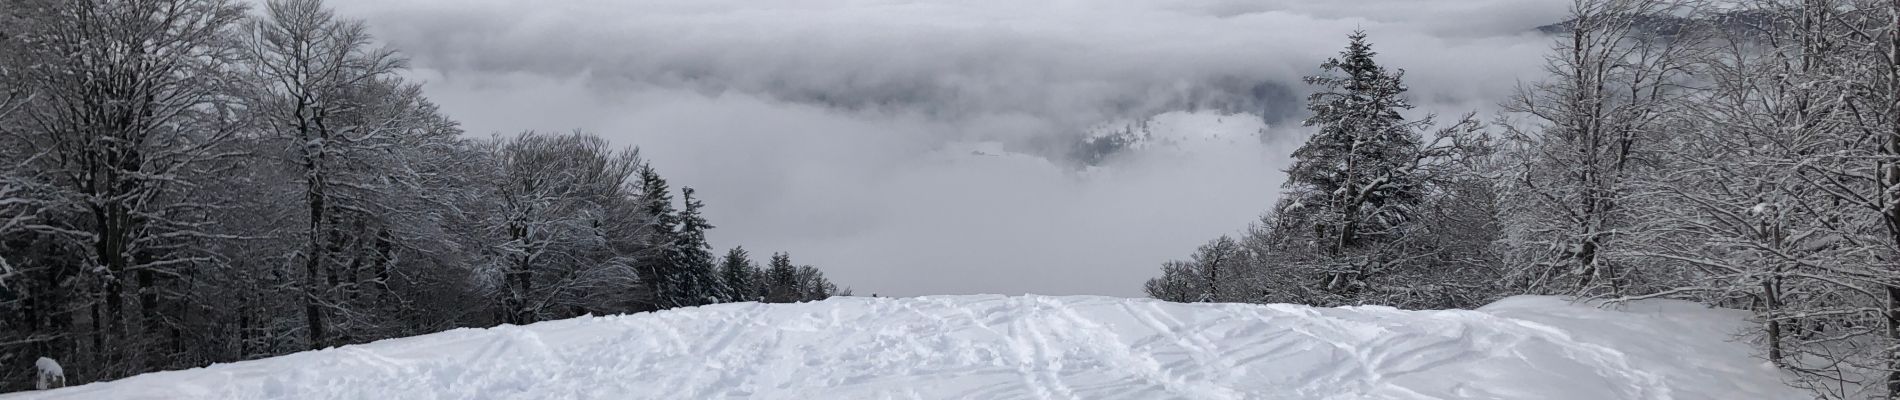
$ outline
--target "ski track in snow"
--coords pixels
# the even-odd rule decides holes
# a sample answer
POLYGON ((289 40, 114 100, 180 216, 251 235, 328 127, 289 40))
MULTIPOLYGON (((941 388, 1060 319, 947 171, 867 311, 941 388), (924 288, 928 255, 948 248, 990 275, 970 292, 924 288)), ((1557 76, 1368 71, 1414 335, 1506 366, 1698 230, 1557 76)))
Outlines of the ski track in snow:
POLYGON ((1405 311, 1384 307, 1314 308, 1288 305, 1182 304, 1105 297, 987 296, 935 296, 916 298, 842 298, 804 304, 726 304, 639 315, 587 317, 522 326, 468 329, 182 371, 162 372, 59 390, 0 395, 0 399, 591 399, 653 398, 916 399, 960 398, 999 399, 1793 399, 1807 397, 1779 383, 1785 376, 1751 356, 1748 345, 1729 341, 1746 326, 1745 313, 1671 301, 1645 301, 1610 311, 1548 297, 1515 297, 1475 311, 1405 311))

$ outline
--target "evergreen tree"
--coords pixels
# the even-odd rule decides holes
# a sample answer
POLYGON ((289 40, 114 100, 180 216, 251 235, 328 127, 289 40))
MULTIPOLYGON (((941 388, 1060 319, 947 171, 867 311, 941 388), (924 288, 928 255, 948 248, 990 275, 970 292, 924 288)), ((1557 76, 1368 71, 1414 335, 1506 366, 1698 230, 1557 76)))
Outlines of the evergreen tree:
POLYGON ((1309 259, 1323 271, 1322 289, 1332 293, 1357 292, 1381 262, 1370 250, 1372 244, 1394 240, 1425 195, 1422 183, 1413 175, 1421 155, 1421 143, 1416 130, 1422 123, 1406 121, 1399 111, 1413 108, 1404 97, 1403 71, 1391 72, 1377 64, 1364 32, 1353 33, 1346 51, 1322 64, 1322 74, 1305 79, 1322 90, 1310 96, 1308 108, 1314 115, 1303 124, 1319 128, 1307 143, 1293 153, 1294 165, 1287 171, 1286 194, 1278 210, 1278 233, 1284 242, 1314 256, 1309 259))
POLYGON ((789 303, 799 301, 800 296, 799 289, 798 269, 790 261, 788 253, 774 253, 765 274, 766 285, 765 296, 767 303, 789 303))
POLYGON ((667 183, 650 164, 641 166, 639 173, 641 192, 639 213, 644 226, 639 235, 647 245, 648 250, 638 263, 640 278, 652 298, 647 308, 655 310, 672 306, 670 299, 680 298, 675 286, 669 282, 679 274, 674 267, 672 256, 675 235, 679 224, 679 216, 673 207, 672 197, 667 183))
POLYGON ((1391 234, 1388 229, 1408 219, 1412 207, 1423 197, 1421 185, 1407 173, 1420 146, 1420 139, 1399 111, 1413 108, 1403 96, 1406 89, 1401 80, 1404 71, 1389 73, 1373 60, 1374 53, 1363 32, 1355 32, 1341 58, 1331 59, 1322 65, 1323 74, 1306 78, 1307 82, 1323 89, 1309 97, 1308 108, 1314 115, 1302 123, 1320 128, 1293 156, 1295 160, 1285 187, 1293 192, 1292 199, 1308 209, 1314 230, 1328 240, 1322 243, 1335 256, 1360 241, 1391 234))
POLYGON ((726 293, 726 301, 734 302, 745 301, 757 301, 761 299, 756 290, 753 271, 758 268, 749 260, 749 254, 741 247, 733 247, 723 258, 720 272, 726 293))
POLYGON ((751 282, 751 288, 748 287, 750 299, 761 302, 767 302, 766 299, 769 293, 770 278, 767 274, 765 268, 748 260, 747 275, 751 282))
POLYGON ((716 270, 715 260, 705 237, 705 230, 713 227, 700 213, 703 203, 694 198, 694 189, 687 187, 682 189, 684 208, 678 217, 679 229, 674 235, 668 263, 674 275, 666 279, 672 287, 670 293, 673 297, 667 300, 668 305, 675 307, 704 305, 719 302, 724 296, 725 291, 716 270))

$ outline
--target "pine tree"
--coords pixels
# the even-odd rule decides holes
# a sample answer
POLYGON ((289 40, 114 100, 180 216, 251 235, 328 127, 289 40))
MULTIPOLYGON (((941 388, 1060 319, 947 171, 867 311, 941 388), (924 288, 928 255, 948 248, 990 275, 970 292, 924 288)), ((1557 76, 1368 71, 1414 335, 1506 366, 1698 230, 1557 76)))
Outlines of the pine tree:
POLYGON ((643 165, 639 173, 641 192, 641 205, 639 211, 644 227, 640 234, 648 249, 638 264, 640 277, 652 297, 649 308, 658 310, 672 306, 670 300, 680 297, 671 281, 678 274, 672 262, 673 239, 680 224, 678 215, 673 207, 672 198, 667 182, 649 165, 643 165))
POLYGON ((749 259, 749 254, 741 247, 733 247, 723 258, 720 273, 726 293, 725 300, 730 302, 751 301, 757 301, 761 300, 755 288, 753 271, 757 269, 749 259))
POLYGON ((748 261, 747 271, 747 276, 751 281, 751 286, 748 293, 751 299, 761 302, 768 302, 767 299, 769 292, 770 278, 767 274, 765 268, 756 263, 748 261))
POLYGON ((799 301, 800 294, 798 288, 798 270, 789 259, 789 254, 781 252, 774 254, 765 273, 766 303, 789 303, 799 301))
POLYGON ((700 213, 703 203, 694 198, 694 189, 687 187, 682 189, 684 208, 679 215, 679 229, 675 234, 668 263, 674 275, 668 279, 673 287, 670 293, 673 297, 666 302, 675 307, 704 305, 719 302, 724 296, 725 291, 715 268, 715 261, 705 237, 705 230, 713 227, 700 213))
POLYGON ((1413 209, 1424 198, 1424 187, 1413 174, 1420 158, 1421 143, 1416 130, 1422 123, 1406 121, 1399 111, 1413 108, 1404 97, 1403 71, 1391 72, 1377 64, 1364 32, 1355 32, 1339 58, 1330 59, 1322 65, 1323 74, 1305 79, 1322 90, 1310 96, 1308 108, 1314 115, 1303 124, 1319 128, 1306 144, 1294 152, 1295 164, 1287 171, 1286 194, 1278 210, 1281 236, 1304 239, 1294 241, 1325 261, 1323 289, 1336 293, 1357 291, 1381 261, 1366 257, 1369 244, 1390 241, 1401 235, 1398 229, 1413 217, 1413 209))

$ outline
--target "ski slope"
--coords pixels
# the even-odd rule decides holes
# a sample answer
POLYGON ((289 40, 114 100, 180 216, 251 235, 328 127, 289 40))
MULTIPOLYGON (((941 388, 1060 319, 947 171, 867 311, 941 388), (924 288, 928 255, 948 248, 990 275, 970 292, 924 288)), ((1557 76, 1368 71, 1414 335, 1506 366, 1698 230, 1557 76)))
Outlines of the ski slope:
POLYGON ((773 305, 738 303, 638 315, 591 317, 488 329, 466 329, 182 371, 162 372, 59 390, 0 395, 0 399, 633 399, 739 398, 798 399, 914 398, 1031 399, 1799 399, 1807 396, 1780 383, 1783 375, 1751 355, 1748 345, 1731 341, 1744 326, 1743 313, 1672 301, 1642 301, 1611 312, 1548 297, 1514 297, 1475 311, 1405 311, 1382 307, 1324 309, 1286 305, 1186 304, 1106 297, 944 296, 915 298, 839 298, 817 303, 773 305))

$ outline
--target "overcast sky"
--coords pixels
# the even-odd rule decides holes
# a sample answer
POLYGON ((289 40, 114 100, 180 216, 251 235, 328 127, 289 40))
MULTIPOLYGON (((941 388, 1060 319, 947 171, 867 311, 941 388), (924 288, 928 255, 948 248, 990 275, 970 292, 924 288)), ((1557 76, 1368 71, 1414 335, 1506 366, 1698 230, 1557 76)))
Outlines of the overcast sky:
POLYGON ((1141 295, 1140 286, 1165 260, 1184 258, 1200 243, 1223 234, 1237 234, 1270 207, 1278 192, 1287 153, 1303 139, 1300 78, 1343 47, 1347 33, 1363 28, 1388 67, 1404 68, 1421 115, 1490 109, 1521 80, 1537 80, 1547 41, 1531 28, 1560 20, 1567 2, 1559 0, 770 0, 575 0, 540 2, 492 0, 333 0, 341 15, 368 20, 381 39, 409 56, 426 92, 473 135, 580 128, 639 149, 674 185, 695 187, 707 205, 717 251, 742 244, 761 260, 774 251, 790 251, 795 262, 814 264, 861 295, 1003 293, 1141 295), (1090 129, 1183 109, 1216 116, 1217 129, 1259 131, 1252 140, 1217 140, 1120 152, 1088 164, 1072 151, 1090 129))

